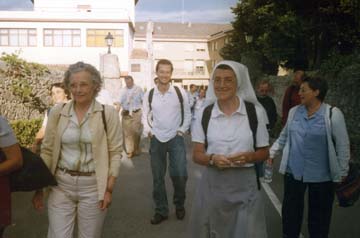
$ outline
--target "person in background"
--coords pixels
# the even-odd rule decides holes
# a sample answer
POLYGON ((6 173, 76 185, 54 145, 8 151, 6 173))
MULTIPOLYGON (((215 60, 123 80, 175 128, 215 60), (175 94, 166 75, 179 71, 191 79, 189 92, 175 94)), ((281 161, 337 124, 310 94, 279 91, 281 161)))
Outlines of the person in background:
MULTIPOLYGON (((272 129, 274 128, 277 118, 277 113, 276 106, 273 99, 269 96, 270 91, 271 93, 272 88, 268 80, 261 80, 258 85, 257 88, 257 100, 261 103, 265 110, 266 111, 269 122, 266 126, 270 136, 271 134, 272 136, 272 129)), ((272 160, 268 159, 265 163, 264 165, 264 162, 259 163, 260 169, 261 167, 261 171, 260 175, 264 178, 264 182, 268 183, 272 182, 273 166, 272 160)))
POLYGON ((132 76, 125 76, 125 81, 126 87, 121 90, 119 103, 122 108, 122 123, 124 144, 124 148, 129 159, 141 153, 140 145, 140 141, 142 130, 141 118, 142 116, 142 107, 143 91, 139 86, 135 85, 132 76))
POLYGON ((299 104, 300 104, 299 90, 300 86, 305 74, 303 70, 298 70, 296 71, 295 71, 292 83, 286 90, 283 98, 282 109, 282 126, 285 126, 287 119, 289 111, 291 108, 299 104))
MULTIPOLYGON (((71 92, 73 100, 63 105, 55 106, 50 113, 41 149, 41 156, 51 172, 55 175, 58 185, 50 188, 48 199, 48 215, 49 221, 48 238, 68 238, 73 237, 74 226, 77 222, 78 238, 100 238, 106 213, 112 201, 112 195, 117 175, 118 176, 122 151, 122 135, 119 116, 114 107, 98 103, 95 99, 101 88, 102 81, 99 72, 94 66, 81 62, 70 65, 65 73, 64 84, 71 92)), ((33 197, 33 204, 36 209, 40 210, 44 209, 43 190, 38 190, 33 197)))
POLYGON ((0 238, 2 238, 6 227, 11 224, 11 195, 9 182, 8 175, 12 172, 22 167, 23 160, 21 150, 19 145, 11 128, 6 119, 0 116, 0 150, 2 151, 2 155, 0 158, 0 238))
POLYGON ((173 69, 173 65, 169 60, 161 59, 156 66, 156 74, 158 78, 158 84, 144 95, 142 121, 144 128, 143 135, 150 137, 150 158, 153 181, 153 199, 155 203, 155 213, 150 223, 154 225, 160 223, 167 219, 169 214, 167 195, 164 176, 165 177, 167 166, 167 154, 169 154, 169 172, 174 188, 173 202, 176 210, 176 216, 178 220, 183 220, 185 216, 185 209, 184 205, 186 196, 187 166, 186 153, 186 148, 184 139, 184 135, 190 126, 191 118, 190 106, 188 100, 187 94, 184 89, 170 85, 173 69), (152 101, 149 103, 150 92, 152 92, 152 101), (179 102, 182 97, 183 103, 179 102))
POLYGON ((269 132, 274 128, 277 118, 277 113, 276 106, 274 101, 269 95, 271 91, 271 86, 268 80, 263 80, 259 82, 257 89, 257 99, 262 105, 266 111, 269 122, 269 124, 267 124, 267 128, 269 132))
POLYGON ((247 67, 234 61, 221 61, 214 68, 206 95, 206 105, 213 105, 206 133, 203 125, 203 111, 207 106, 197 115, 192 130, 193 152, 193 161, 204 167, 194 200, 189 226, 189 237, 194 238, 212 237, 233 238, 267 238, 264 209, 264 203, 261 192, 258 188, 256 174, 254 170, 254 163, 268 159, 269 136, 266 127, 267 120, 266 112, 258 101, 250 81, 247 67), (245 101, 253 104, 258 123, 255 138, 255 142, 250 126, 245 101))
POLYGON ((188 93, 189 101, 190 106, 192 114, 194 113, 195 106, 198 96, 198 87, 196 85, 192 84, 190 85, 190 89, 188 93))
POLYGON ((194 107, 193 120, 195 120, 196 116, 198 113, 203 107, 205 102, 206 90, 205 88, 200 88, 199 91, 199 95, 197 99, 194 107))
MULTIPOLYGON (((65 103, 71 99, 71 95, 69 91, 65 86, 63 82, 56 82, 58 83, 53 83, 50 87, 51 98, 52 100, 52 105, 56 105, 58 104, 65 103)), ((42 125, 40 129, 36 134, 34 142, 32 146, 32 152, 39 154, 40 152, 40 148, 42 141, 44 137, 45 129, 47 124, 49 112, 50 112, 51 108, 50 108, 46 111, 42 125)))
POLYGON ((310 237, 328 237, 334 198, 334 183, 340 182, 347 176, 350 153, 349 139, 343 114, 338 108, 329 105, 323 102, 328 89, 327 81, 318 77, 306 77, 301 84, 299 94, 301 101, 301 105, 296 106, 291 109, 286 123, 279 137, 272 146, 270 150, 270 158, 273 158, 282 151, 282 158, 279 171, 284 175, 284 191, 282 211, 282 220, 283 238, 288 238, 299 237, 300 232, 303 219, 304 205, 304 198, 306 190, 308 190, 308 214, 307 221, 310 237))

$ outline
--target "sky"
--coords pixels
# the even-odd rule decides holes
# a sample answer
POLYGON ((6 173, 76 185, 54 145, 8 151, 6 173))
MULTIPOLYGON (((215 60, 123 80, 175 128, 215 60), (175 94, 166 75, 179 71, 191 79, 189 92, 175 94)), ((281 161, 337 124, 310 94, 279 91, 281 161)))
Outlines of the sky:
MULTIPOLYGON (((136 21, 145 21, 149 20, 167 22, 191 22, 214 23, 229 23, 233 20, 234 16, 231 11, 230 7, 234 7, 239 0, 139 0, 139 1, 136 7, 136 21)), ((32 10, 32 4, 30 0, 0 0, 0 10, 32 10)))

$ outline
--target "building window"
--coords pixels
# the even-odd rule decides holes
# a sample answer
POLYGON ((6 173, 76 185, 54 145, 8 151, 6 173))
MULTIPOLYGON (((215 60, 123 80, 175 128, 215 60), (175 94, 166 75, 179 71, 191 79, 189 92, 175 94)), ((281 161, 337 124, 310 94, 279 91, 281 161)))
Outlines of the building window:
POLYGON ((205 62, 202 60, 197 60, 195 63, 195 74, 200 75, 204 75, 205 73, 205 62))
POLYGON ((205 52, 205 45, 201 44, 197 44, 196 47, 196 51, 199 52, 205 52))
POLYGON ((131 72, 141 72, 141 65, 139 64, 131 64, 131 72))
POLYGON ((44 46, 47 47, 80 47, 81 45, 81 33, 80 29, 44 29, 44 46))
POLYGON ((123 30, 117 30, 111 29, 113 30, 107 29, 88 29, 87 32, 87 46, 90 47, 107 47, 105 39, 106 35, 107 37, 108 32, 110 32, 114 38, 112 47, 123 47, 124 45, 124 35, 123 30))
POLYGON ((0 46, 36 46, 37 44, 37 38, 36 29, 6 29, 2 28, 1 30, 0 28, 0 46))

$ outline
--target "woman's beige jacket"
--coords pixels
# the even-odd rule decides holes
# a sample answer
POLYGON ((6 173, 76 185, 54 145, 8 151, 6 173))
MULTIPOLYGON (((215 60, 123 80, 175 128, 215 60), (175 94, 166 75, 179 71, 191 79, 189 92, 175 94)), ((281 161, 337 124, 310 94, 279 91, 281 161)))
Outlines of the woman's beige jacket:
MULTIPOLYGON (((96 175, 99 200, 103 200, 106 189, 108 177, 111 176, 117 177, 119 172, 122 149, 122 135, 119 116, 117 112, 113 107, 105 105, 105 117, 107 129, 107 132, 105 132, 102 116, 103 106, 96 101, 95 102, 89 117, 89 127, 91 132, 92 142, 92 152, 94 156, 95 170, 96 175)), ((58 105, 51 109, 48 120, 45 132, 45 136, 42 143, 41 150, 41 156, 52 173, 55 173, 60 156, 61 144, 61 137, 65 130, 69 122, 70 116, 70 109, 73 104, 73 100, 64 105, 62 104, 58 105)))

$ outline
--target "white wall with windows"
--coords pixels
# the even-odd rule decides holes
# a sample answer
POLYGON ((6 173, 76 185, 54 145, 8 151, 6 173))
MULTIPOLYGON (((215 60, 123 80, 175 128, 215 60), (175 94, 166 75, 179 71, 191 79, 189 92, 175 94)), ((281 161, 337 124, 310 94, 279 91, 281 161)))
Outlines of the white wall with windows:
POLYGON ((129 70, 129 57, 132 50, 134 37, 135 7, 137 0, 51 0, 34 0, 34 11, 0 11, 0 53, 17 53, 23 58, 29 61, 45 64, 67 65, 79 61, 84 61, 99 67, 100 55, 106 53, 108 49, 104 38, 109 32, 114 36, 114 40, 111 52, 118 55, 120 62, 121 71, 126 74, 129 70))
POLYGON ((18 52, 22 58, 35 62, 45 64, 70 64, 79 61, 85 61, 92 64, 97 67, 99 66, 100 54, 106 53, 108 48, 104 39, 108 32, 111 32, 115 39, 111 48, 111 52, 118 55, 120 60, 121 70, 128 71, 129 47, 129 40, 126 36, 131 31, 127 23, 109 23, 105 24, 99 23, 70 23, 66 22, 44 23, 42 22, 12 23, 10 29, 8 24, 0 21, 0 51, 7 53, 14 53, 18 52))

